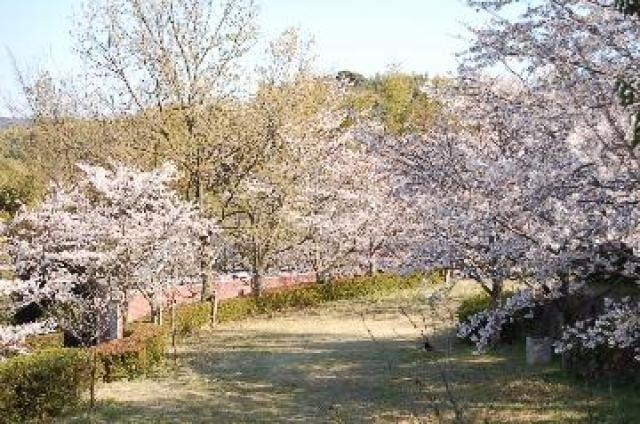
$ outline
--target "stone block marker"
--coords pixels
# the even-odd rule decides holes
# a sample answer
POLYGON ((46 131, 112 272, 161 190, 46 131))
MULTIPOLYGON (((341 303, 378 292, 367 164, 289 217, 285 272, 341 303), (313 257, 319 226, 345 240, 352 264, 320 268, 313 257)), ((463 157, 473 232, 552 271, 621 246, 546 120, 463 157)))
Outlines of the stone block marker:
POLYGON ((526 337, 526 358, 527 364, 531 366, 548 364, 551 362, 552 350, 552 343, 550 337, 526 337))
POLYGON ((106 340, 110 341, 120 339, 124 337, 124 323, 121 304, 113 302, 108 305, 107 312, 107 323, 106 340))

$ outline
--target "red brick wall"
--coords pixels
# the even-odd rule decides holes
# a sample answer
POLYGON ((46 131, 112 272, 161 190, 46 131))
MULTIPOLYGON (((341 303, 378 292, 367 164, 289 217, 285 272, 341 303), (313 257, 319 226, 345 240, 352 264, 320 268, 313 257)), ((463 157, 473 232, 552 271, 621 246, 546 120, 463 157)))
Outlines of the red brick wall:
MULTIPOLYGON (((228 299, 251 294, 252 290, 249 281, 244 281, 226 276, 214 282, 214 286, 219 299, 228 299)), ((278 288, 285 289, 290 288, 309 283, 314 281, 315 277, 313 273, 303 274, 282 273, 278 275, 265 277, 263 282, 265 290, 278 288)), ((128 321, 130 322, 139 320, 150 315, 151 310, 149 302, 138 292, 130 296, 128 308, 128 321)), ((177 304, 194 303, 200 301, 201 286, 199 283, 194 285, 185 285, 177 287, 176 300, 177 304)), ((165 299, 165 305, 168 305, 169 299, 165 299)))

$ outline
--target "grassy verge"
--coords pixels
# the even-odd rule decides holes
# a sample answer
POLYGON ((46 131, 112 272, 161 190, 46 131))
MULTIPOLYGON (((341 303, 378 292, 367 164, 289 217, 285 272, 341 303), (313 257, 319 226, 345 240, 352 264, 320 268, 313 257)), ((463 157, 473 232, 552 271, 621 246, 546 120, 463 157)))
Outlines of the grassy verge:
MULTIPOLYGON (((217 320, 220 324, 249 318, 262 315, 270 315, 294 309, 303 309, 341 300, 372 299, 392 294, 399 291, 411 289, 416 289, 422 285, 433 286, 443 282, 443 277, 439 271, 428 275, 417 274, 404 277, 388 274, 381 274, 371 277, 357 277, 324 284, 310 284, 292 289, 268 291, 261 298, 247 297, 229 299, 222 302, 219 309, 217 320)), ((176 316, 176 329, 178 337, 183 337, 191 334, 209 324, 211 320, 211 306, 208 302, 179 306, 176 316)), ((167 331, 173 326, 169 318, 165 324, 167 331)))
POLYGON ((455 422, 458 410, 458 422, 589 423, 632 423, 640 414, 640 401, 633 383, 577 380, 563 372, 559 363, 533 368, 526 365, 521 345, 503 346, 486 357, 473 355, 469 346, 456 340, 452 335, 453 313, 460 299, 451 299, 434 307, 425 304, 422 291, 404 291, 355 301, 333 302, 317 308, 293 309, 273 316, 263 315, 224 324, 212 331, 201 331, 187 338, 177 351, 177 366, 162 377, 119 382, 101 386, 98 393, 100 404, 95 414, 80 414, 66 418, 67 422, 343 422, 455 422), (421 330, 427 334, 434 350, 428 352, 422 349, 421 330))

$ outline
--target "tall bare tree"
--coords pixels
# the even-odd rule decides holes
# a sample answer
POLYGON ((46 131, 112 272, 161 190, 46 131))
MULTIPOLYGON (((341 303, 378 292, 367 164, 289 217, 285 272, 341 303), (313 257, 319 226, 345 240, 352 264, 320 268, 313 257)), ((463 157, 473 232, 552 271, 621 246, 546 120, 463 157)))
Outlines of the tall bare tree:
POLYGON ((236 89, 242 75, 240 62, 255 42, 257 10, 253 0, 101 0, 85 2, 83 19, 78 34, 78 51, 104 83, 103 98, 105 107, 114 114, 141 114, 155 138, 138 142, 134 147, 151 155, 156 163, 169 152, 188 175, 187 194, 197 201, 202 199, 205 150, 209 142, 207 134, 211 108, 218 104, 236 89))

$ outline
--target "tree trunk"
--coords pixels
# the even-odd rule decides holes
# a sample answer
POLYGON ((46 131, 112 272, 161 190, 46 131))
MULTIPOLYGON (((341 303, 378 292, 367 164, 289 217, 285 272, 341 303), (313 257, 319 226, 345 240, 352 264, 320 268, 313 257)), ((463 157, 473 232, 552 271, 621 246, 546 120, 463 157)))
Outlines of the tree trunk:
POLYGON ((318 249, 316 244, 315 246, 314 253, 314 258, 312 262, 312 266, 315 277, 315 282, 317 283, 321 283, 322 281, 322 277, 320 273, 320 262, 318 249))
POLYGON ((263 277, 260 270, 258 269, 254 269, 254 270, 251 282, 252 287, 252 291, 255 297, 259 297, 262 295, 263 289, 263 277))
POLYGON ((95 408, 95 383, 97 371, 97 357, 96 348, 92 346, 91 351, 91 359, 90 382, 90 408, 92 412, 95 408))
POLYGON ((256 298, 261 296, 263 291, 262 268, 263 268, 259 250, 259 249, 254 236, 253 243, 253 258, 252 269, 253 273, 251 281, 252 291, 253 294, 256 298))
POLYGON ((490 296, 490 304, 491 308, 495 307, 499 304, 500 300, 503 290, 503 283, 502 281, 498 282, 494 281, 493 280, 491 289, 489 294, 490 296))
POLYGON ((369 243, 368 256, 367 272, 367 276, 372 277, 374 274, 376 270, 375 261, 375 254, 373 244, 373 243, 370 239, 369 243))
POLYGON ((315 272, 314 270, 315 278, 315 282, 318 284, 323 284, 327 283, 328 279, 326 273, 316 270, 315 272))
POLYGON ((200 240, 201 245, 199 255, 200 253, 200 262, 199 260, 201 287, 201 302, 204 302, 208 300, 211 294, 211 282, 208 276, 207 269, 206 246, 208 242, 208 237, 204 236, 200 240))
POLYGON ((151 314, 152 322, 157 325, 161 326, 163 323, 163 309, 161 304, 156 303, 152 303, 151 306, 151 314))
POLYGON ((129 298, 127 290, 126 289, 123 296, 122 309, 122 314, 123 326, 126 327, 126 326, 129 322, 129 298))
POLYGON ((200 275, 201 285, 201 302, 205 302, 206 301, 210 298, 211 294, 211 282, 205 270, 203 273, 202 271, 200 275))
POLYGON ((316 283, 321 284, 326 282, 326 278, 325 273, 320 269, 320 265, 319 261, 315 260, 312 263, 312 269, 314 274, 315 282, 316 283))

